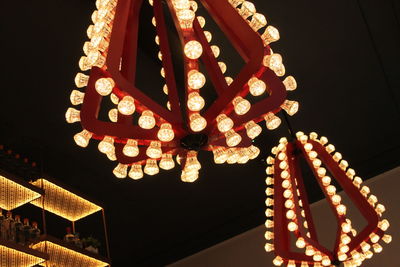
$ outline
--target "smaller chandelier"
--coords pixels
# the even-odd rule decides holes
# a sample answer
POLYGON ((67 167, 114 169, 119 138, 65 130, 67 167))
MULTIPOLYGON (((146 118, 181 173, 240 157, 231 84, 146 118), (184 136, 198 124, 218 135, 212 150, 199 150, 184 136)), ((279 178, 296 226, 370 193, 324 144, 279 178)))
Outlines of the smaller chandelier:
POLYGON ((273 157, 268 157, 266 162, 270 165, 266 170, 267 176, 266 202, 267 208, 266 213, 267 219, 265 225, 267 229, 265 236, 267 242, 264 249, 268 252, 274 251, 276 257, 272 262, 277 266, 302 267, 313 266, 326 266, 337 265, 343 261, 345 267, 361 266, 363 261, 372 257, 374 253, 380 253, 383 249, 379 241, 390 243, 393 238, 385 233, 389 226, 389 222, 382 218, 385 208, 371 192, 368 186, 363 185, 363 181, 342 157, 332 144, 328 144, 328 139, 324 137, 318 138, 317 133, 312 133, 308 136, 298 131, 297 140, 288 142, 286 138, 282 138, 277 146, 272 149, 273 157), (335 246, 333 252, 326 248, 318 242, 316 231, 306 193, 299 162, 302 156, 310 167, 328 202, 336 218, 338 227, 335 246), (334 178, 359 210, 367 222, 366 226, 358 232, 347 215, 347 208, 342 202, 341 196, 337 194, 337 188, 331 183, 334 178), (294 245, 303 251, 302 253, 291 251, 290 237, 293 233, 295 237, 294 245))

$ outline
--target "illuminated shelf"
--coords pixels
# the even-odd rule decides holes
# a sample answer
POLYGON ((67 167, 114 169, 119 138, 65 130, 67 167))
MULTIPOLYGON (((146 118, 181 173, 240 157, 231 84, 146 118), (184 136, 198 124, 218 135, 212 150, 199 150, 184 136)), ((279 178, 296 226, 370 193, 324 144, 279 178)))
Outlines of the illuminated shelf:
POLYGON ((39 188, 43 188, 45 194, 45 198, 41 197, 31 202, 32 204, 41 208, 43 207, 43 198, 44 200, 44 209, 48 211, 73 222, 83 218, 96 212, 101 210, 101 207, 71 192, 45 179, 39 179, 31 183, 39 188))
POLYGON ((33 186, 27 182, 18 178, 13 175, 6 172, 0 170, 0 208, 7 210, 12 210, 23 205, 41 197, 43 191, 33 186))
POLYGON ((109 260, 99 255, 74 246, 51 236, 47 235, 42 236, 39 242, 33 245, 33 248, 39 250, 37 251, 45 252, 45 251, 49 254, 49 258, 46 263, 50 266, 65 267, 77 266, 94 267, 100 267, 109 266, 110 264, 109 260))
POLYGON ((0 267, 28 267, 43 263, 49 258, 48 254, 44 253, 28 247, 20 245, 16 243, 5 240, 0 239, 0 267))

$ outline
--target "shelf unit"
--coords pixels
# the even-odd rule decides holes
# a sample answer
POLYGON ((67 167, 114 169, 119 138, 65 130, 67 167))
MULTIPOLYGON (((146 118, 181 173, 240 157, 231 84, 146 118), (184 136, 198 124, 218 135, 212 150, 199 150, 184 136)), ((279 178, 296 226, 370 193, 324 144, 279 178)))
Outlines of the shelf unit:
POLYGON ((0 208, 9 211, 26 204, 30 203, 42 209, 43 227, 44 235, 35 243, 31 247, 23 246, 14 242, 0 239, 0 267, 29 267, 38 265, 45 266, 55 266, 59 267, 68 266, 103 267, 110 266, 108 239, 106 228, 104 209, 100 206, 82 197, 70 190, 64 189, 67 187, 59 185, 47 178, 42 178, 29 183, 17 177, 0 169, 0 208), (107 258, 101 256, 58 239, 47 234, 45 210, 70 221, 74 230, 75 228, 75 222, 95 213, 100 211, 102 212, 107 254, 107 258))

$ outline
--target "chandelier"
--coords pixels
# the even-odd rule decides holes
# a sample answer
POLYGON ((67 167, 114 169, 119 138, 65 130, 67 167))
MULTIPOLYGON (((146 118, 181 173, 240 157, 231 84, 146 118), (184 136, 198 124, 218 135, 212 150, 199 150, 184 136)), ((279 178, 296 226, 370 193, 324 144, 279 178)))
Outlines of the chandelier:
POLYGON ((181 0, 163 1, 159 0, 149 1, 154 11, 153 24, 156 28, 155 42, 160 46, 159 58, 162 62, 161 75, 165 80, 165 87, 158 89, 169 96, 165 108, 154 101, 135 86, 137 42, 139 13, 143 0, 98 0, 96 4, 98 9, 92 15, 93 24, 86 30, 91 41, 85 42, 83 49, 85 54, 79 61, 79 66, 82 71, 90 71, 90 75, 79 72, 74 80, 78 88, 86 87, 85 93, 74 89, 71 95, 72 105, 81 105, 81 111, 70 107, 66 114, 67 122, 72 123, 80 121, 84 130, 73 137, 80 147, 86 147, 91 139, 99 140, 98 149, 111 160, 120 162, 113 171, 118 178, 130 177, 137 180, 143 177, 143 172, 149 175, 156 175, 160 168, 166 170, 172 169, 175 165, 172 155, 177 155, 176 161, 182 166, 181 180, 185 182, 193 182, 198 178, 201 165, 197 158, 199 150, 212 151, 215 163, 220 164, 226 162, 243 164, 259 155, 259 149, 251 143, 261 132, 262 128, 258 123, 265 120, 267 129, 272 130, 278 127, 282 121, 275 114, 283 108, 290 116, 298 111, 298 102, 286 100, 286 91, 296 90, 297 85, 293 76, 287 76, 282 82, 280 78, 286 74, 281 55, 272 52, 269 44, 279 39, 279 32, 274 26, 268 26, 264 15, 257 13, 254 5, 247 1, 216 1, 206 0, 202 2, 212 17, 217 21, 246 63, 238 75, 234 78, 223 76, 227 68, 225 63, 217 60, 221 50, 217 45, 212 45, 212 34, 205 30, 205 17, 195 15, 198 5, 195 1, 181 0), (172 61, 162 3, 167 3, 183 48, 184 59, 185 93, 185 103, 180 103, 172 61), (200 64, 204 65, 210 82, 219 96, 206 110, 201 88, 206 84, 206 75, 200 71, 200 64), (99 113, 102 99, 109 96, 116 107, 109 111, 109 121, 99 120, 99 113), (261 99, 252 104, 245 98, 250 96, 261 99), (132 123, 134 113, 140 114, 139 118, 132 123))
POLYGON ((369 259, 376 253, 380 253, 383 249, 379 242, 391 243, 392 237, 384 232, 390 227, 388 220, 382 218, 385 208, 371 192, 369 187, 363 184, 362 180, 342 157, 341 153, 335 151, 335 147, 328 143, 327 137, 320 137, 314 132, 308 136, 301 132, 297 132, 297 140, 289 141, 285 138, 280 139, 280 144, 272 149, 273 156, 266 158, 269 165, 266 170, 267 175, 266 182, 267 186, 266 193, 266 215, 267 219, 265 225, 267 229, 265 236, 267 242, 264 249, 268 252, 274 251, 276 256, 273 261, 274 265, 293 267, 299 266, 304 267, 312 266, 316 267, 338 265, 343 262, 345 267, 361 266, 364 260, 369 259), (311 169, 327 200, 335 216, 337 224, 336 240, 333 252, 319 243, 316 230, 308 201, 300 166, 301 157, 305 160, 311 169), (360 231, 355 230, 358 226, 354 225, 347 215, 347 208, 337 190, 333 180, 335 180, 358 209, 367 223, 360 231), (297 247, 301 252, 292 250, 291 247, 297 247))

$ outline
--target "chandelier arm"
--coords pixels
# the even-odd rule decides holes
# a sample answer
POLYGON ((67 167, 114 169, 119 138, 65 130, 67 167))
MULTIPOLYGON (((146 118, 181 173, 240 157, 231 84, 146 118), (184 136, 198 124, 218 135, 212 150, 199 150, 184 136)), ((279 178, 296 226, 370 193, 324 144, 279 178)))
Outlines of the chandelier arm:
MULTIPOLYGON (((157 35, 159 38, 160 51, 161 51, 163 67, 165 71, 165 78, 168 89, 168 98, 171 105, 171 111, 177 116, 179 112, 179 117, 180 121, 177 123, 181 124, 183 123, 181 109, 179 103, 179 99, 172 61, 171 51, 170 48, 164 14, 161 0, 154 0, 153 4, 154 16, 157 22, 156 27, 157 35)), ((176 126, 176 123, 173 124, 176 126)))
MULTIPOLYGON (((321 159, 326 165, 330 173, 334 176, 336 180, 342 188, 352 201, 357 207, 368 223, 360 233, 353 238, 349 245, 350 251, 354 249, 364 240, 368 239, 368 235, 374 231, 378 236, 382 237, 384 233, 378 226, 379 221, 379 217, 377 213, 374 208, 370 205, 366 198, 361 194, 357 187, 353 185, 352 181, 348 178, 346 174, 338 165, 331 156, 321 144, 312 140, 308 141, 313 145, 313 149, 317 152, 321 159)), ((309 158, 307 162, 310 162, 309 158)))

